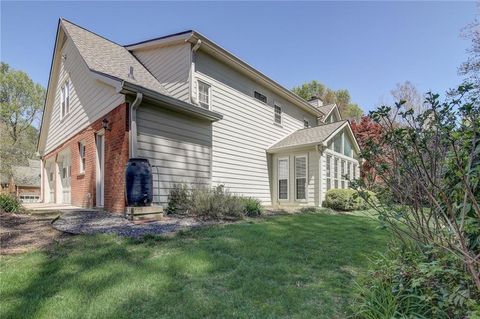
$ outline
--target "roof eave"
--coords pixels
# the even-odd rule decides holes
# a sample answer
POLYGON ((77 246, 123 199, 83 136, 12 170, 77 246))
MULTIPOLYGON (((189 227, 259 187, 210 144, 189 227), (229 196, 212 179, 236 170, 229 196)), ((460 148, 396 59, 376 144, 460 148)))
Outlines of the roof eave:
POLYGON ((143 41, 123 46, 128 50, 132 50, 131 51, 135 50, 148 49, 154 47, 167 45, 171 45, 177 43, 185 42, 187 40, 195 33, 191 30, 181 32, 161 37, 143 41))
POLYGON ((201 108, 201 107, 193 105, 183 101, 176 99, 146 88, 133 84, 129 82, 123 81, 120 88, 119 92, 123 94, 131 94, 142 93, 144 97, 144 100, 150 101, 162 104, 164 106, 173 110, 188 114, 195 117, 204 119, 213 122, 221 120, 223 117, 223 115, 219 113, 201 108))
POLYGON ((272 147, 266 150, 268 152, 267 153, 271 154, 280 153, 288 151, 293 151, 310 148, 315 147, 322 144, 321 142, 311 142, 313 143, 308 143, 304 144, 291 146, 279 147, 272 147))

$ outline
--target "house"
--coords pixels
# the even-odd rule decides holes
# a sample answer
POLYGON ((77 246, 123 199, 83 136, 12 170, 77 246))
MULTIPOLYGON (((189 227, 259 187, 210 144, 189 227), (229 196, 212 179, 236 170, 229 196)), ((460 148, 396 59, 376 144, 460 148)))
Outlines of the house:
POLYGON ((40 175, 41 177, 40 161, 36 160, 28 159, 28 166, 12 166, 10 177, 6 176, 1 176, 2 192, 11 194, 19 199, 22 203, 38 202, 40 198, 41 188, 41 184, 40 175))
POLYGON ((38 148, 42 161, 42 201, 64 203, 85 207, 100 207, 113 212, 125 211, 124 169, 129 158, 140 157, 149 159, 154 171, 154 204, 166 205, 170 191, 175 184, 206 185, 224 184, 233 193, 258 198, 265 205, 278 206, 321 205, 327 189, 349 187, 345 175, 359 177, 358 146, 348 122, 342 119, 336 105, 325 105, 318 99, 306 101, 197 32, 187 31, 128 45, 118 44, 61 18, 58 27, 38 148))

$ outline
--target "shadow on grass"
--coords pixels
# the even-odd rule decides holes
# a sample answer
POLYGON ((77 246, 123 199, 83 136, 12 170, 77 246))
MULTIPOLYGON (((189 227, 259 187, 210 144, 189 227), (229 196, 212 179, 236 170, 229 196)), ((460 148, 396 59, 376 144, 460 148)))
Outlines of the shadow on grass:
POLYGON ((181 233, 171 238, 148 236, 142 240, 126 239, 107 235, 75 237, 49 251, 8 258, 2 261, 1 318, 80 318, 85 317, 122 318, 167 317, 196 318, 201 317, 308 317, 340 318, 345 316, 345 310, 351 296, 352 281, 356 273, 364 271, 367 264, 367 255, 385 248, 387 235, 378 229, 375 220, 355 216, 307 214, 292 216, 283 216, 254 222, 223 226, 215 226, 181 233))

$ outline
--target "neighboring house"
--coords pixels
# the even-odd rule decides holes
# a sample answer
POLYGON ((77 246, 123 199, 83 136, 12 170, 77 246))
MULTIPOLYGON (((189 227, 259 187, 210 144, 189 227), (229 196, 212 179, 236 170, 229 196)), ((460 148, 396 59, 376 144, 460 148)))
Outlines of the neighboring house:
POLYGON ((8 193, 17 197, 20 201, 25 203, 30 202, 39 202, 41 191, 41 178, 40 180, 41 172, 41 164, 39 160, 34 160, 28 159, 29 166, 12 166, 12 170, 10 178, 3 178, 1 183, 2 185, 2 191, 8 193))
POLYGON ((191 185, 225 185, 231 192, 260 199, 263 204, 275 206, 320 205, 328 188, 345 188, 349 185, 343 175, 358 176, 358 145, 347 121, 342 121, 336 105, 323 106, 319 99, 307 102, 195 31, 188 31, 125 46, 117 44, 61 18, 58 28, 38 148, 42 161, 43 202, 69 203, 85 207, 104 207, 107 211, 122 212, 125 208, 124 169, 130 157, 146 157, 154 167, 154 204, 166 205, 170 191, 175 183, 187 183, 191 185))

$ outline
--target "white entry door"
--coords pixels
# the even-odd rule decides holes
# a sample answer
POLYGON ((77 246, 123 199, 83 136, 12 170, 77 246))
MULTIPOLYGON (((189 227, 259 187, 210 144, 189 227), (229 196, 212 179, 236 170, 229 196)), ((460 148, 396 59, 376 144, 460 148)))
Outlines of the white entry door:
POLYGON ((105 191, 104 179, 105 149, 104 151, 105 146, 104 135, 103 133, 97 133, 96 138, 97 157, 96 174, 96 207, 104 207, 104 189, 105 191))
POLYGON ((71 202, 71 163, 70 156, 64 156, 62 161, 61 164, 61 172, 60 170, 62 189, 62 203, 66 204, 70 204, 71 202))

